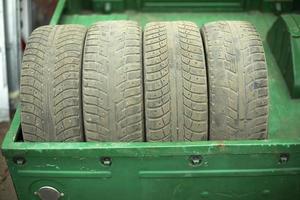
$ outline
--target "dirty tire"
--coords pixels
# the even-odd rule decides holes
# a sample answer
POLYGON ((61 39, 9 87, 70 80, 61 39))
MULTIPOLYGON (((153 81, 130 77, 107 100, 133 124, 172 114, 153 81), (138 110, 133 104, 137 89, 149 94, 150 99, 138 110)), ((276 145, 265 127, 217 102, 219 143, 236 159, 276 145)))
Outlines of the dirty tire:
POLYGON ((214 140, 257 139, 263 139, 267 137, 268 103, 268 91, 267 70, 263 46, 259 35, 254 27, 249 22, 235 21, 221 21, 219 22, 214 22, 204 25, 201 31, 204 40, 208 71, 209 93, 210 139, 214 140))
POLYGON ((142 74, 142 34, 141 29, 137 23, 132 21, 108 21, 104 22, 99 22, 91 26, 88 31, 85 44, 83 68, 83 109, 85 133, 87 141, 98 141, 107 142, 112 141, 116 142, 120 141, 125 142, 143 141, 144 136, 143 125, 143 97, 142 74))
POLYGON ((84 39, 86 31, 85 27, 78 25, 60 25, 56 26, 45 26, 35 29, 29 38, 23 58, 21 73, 21 92, 20 96, 21 100, 21 120, 23 135, 25 141, 82 141, 83 137, 81 107, 81 62, 84 39))
POLYGON ((199 29, 194 23, 185 21, 179 21, 177 22, 160 22, 148 23, 145 28, 143 41, 144 43, 144 73, 145 95, 146 137, 148 141, 188 141, 207 140, 208 118, 206 69, 203 46, 199 29))

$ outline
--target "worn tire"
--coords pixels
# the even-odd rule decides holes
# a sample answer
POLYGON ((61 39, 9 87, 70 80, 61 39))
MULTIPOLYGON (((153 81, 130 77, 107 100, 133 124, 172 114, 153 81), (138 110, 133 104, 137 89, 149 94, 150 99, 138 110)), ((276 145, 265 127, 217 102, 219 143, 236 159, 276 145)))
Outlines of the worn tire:
POLYGON ((119 141, 126 142, 143 141, 144 137, 143 118, 143 96, 142 73, 142 34, 141 29, 137 23, 132 21, 107 21, 105 22, 98 22, 90 27, 87 34, 84 53, 83 72, 83 109, 85 133, 87 141, 117 142, 119 141))
POLYGON ((209 92, 210 124, 209 136, 211 140, 258 139, 262 139, 267 137, 268 105, 268 89, 267 70, 263 46, 259 35, 254 27, 249 22, 235 21, 222 21, 205 24, 201 30, 203 36, 205 47, 208 71, 209 92))
POLYGON ((160 22, 148 23, 145 28, 143 41, 144 43, 144 74, 145 96, 146 135, 147 141, 188 141, 207 140, 208 121, 207 90, 206 71, 204 53, 202 41, 199 29, 194 23, 185 21, 179 21, 177 22, 160 22))
POLYGON ((20 88, 21 108, 21 121, 24 141, 83 141, 81 105, 81 64, 84 39, 86 32, 86 28, 79 25, 58 25, 56 26, 45 26, 35 29, 29 38, 23 58, 21 73, 21 84, 20 88))

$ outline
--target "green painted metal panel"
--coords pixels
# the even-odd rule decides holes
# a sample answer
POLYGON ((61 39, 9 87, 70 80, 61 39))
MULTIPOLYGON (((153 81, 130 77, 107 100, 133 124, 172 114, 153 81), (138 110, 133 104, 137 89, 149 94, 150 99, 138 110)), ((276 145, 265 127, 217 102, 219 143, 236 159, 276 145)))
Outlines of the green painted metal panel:
POLYGON ((300 52, 300 15, 294 14, 287 14, 280 17, 269 31, 268 40, 269 45, 271 48, 278 65, 280 68, 289 89, 290 93, 293 98, 300 98, 300 56, 299 58, 300 52))
POLYGON ((229 12, 240 11, 257 10, 271 12, 278 12, 278 13, 291 11, 298 6, 297 0, 183 0, 116 0, 91 0, 83 1, 77 0, 68 1, 67 8, 68 12, 74 14, 78 14, 80 10, 92 10, 95 12, 105 13, 116 12, 122 12, 126 10, 130 10, 148 12, 200 12, 198 11, 229 12))
POLYGON ((14 182, 19 199, 38 199, 34 194, 41 186, 52 186, 64 193, 63 199, 159 199, 213 199, 297 199, 300 194, 300 139, 280 140, 272 139, 264 141, 215 141, 184 143, 92 143, 44 143, 14 142, 20 139, 16 134, 20 134, 19 125, 20 116, 18 110, 3 145, 3 152, 7 159, 8 166, 14 182), (111 157, 111 166, 106 166, 101 163, 101 157, 111 157), (191 155, 200 156, 199 164, 193 165, 191 155), (23 162, 14 162, 19 158, 24 158, 23 162))
MULTIPOLYGON (((82 2, 61 0, 52 19, 50 24, 60 24, 75 23, 82 24, 87 26, 97 21, 104 20, 131 19, 137 21, 143 26, 148 22, 162 20, 191 20, 200 26, 207 22, 218 20, 247 20, 255 25, 263 40, 268 66, 270 93, 269 139, 265 140, 227 141, 214 141, 159 143, 98 143, 94 142, 60 143, 36 143, 22 142, 19 108, 16 114, 2 146, 2 150, 6 158, 19 199, 39 199, 34 193, 42 186, 52 186, 64 193, 63 199, 150 199, 198 200, 203 199, 244 199, 297 200, 300 195, 300 124, 294 120, 300 119, 300 99, 291 99, 283 77, 267 42, 267 34, 278 18, 276 14, 257 11, 237 12, 166 12, 147 12, 129 11, 109 14, 99 13, 82 14, 82 10, 92 6, 92 0, 82 5, 82 2), (103 158, 111 158, 110 165, 103 165, 103 158), (72 5, 77 14, 72 14, 72 5)), ((142 6, 140 1, 126 1, 125 10, 129 6, 142 6)), ((260 1, 251 1, 260 5, 260 1)))

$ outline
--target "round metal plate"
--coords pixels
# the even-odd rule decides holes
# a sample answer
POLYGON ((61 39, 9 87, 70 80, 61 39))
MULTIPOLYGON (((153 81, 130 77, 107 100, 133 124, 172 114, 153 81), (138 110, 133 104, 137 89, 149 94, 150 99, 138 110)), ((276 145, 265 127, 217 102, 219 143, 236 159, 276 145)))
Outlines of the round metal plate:
POLYGON ((44 186, 40 188, 36 193, 38 195, 41 200, 60 200, 58 199, 62 196, 62 192, 61 194, 57 189, 50 186, 44 186))

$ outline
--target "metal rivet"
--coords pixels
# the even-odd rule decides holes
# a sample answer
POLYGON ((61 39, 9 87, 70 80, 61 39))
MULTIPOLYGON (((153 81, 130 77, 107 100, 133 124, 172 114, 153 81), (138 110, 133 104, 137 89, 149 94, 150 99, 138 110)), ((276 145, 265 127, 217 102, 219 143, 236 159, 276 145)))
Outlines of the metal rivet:
POLYGON ((112 162, 112 159, 109 157, 103 157, 100 159, 102 164, 105 166, 111 166, 112 162))
POLYGON ((199 166, 202 162, 202 156, 198 155, 191 155, 189 159, 190 162, 192 166, 199 166))
POLYGON ((279 164, 286 164, 288 162, 289 158, 289 154, 287 153, 281 153, 280 156, 279 160, 279 164))
POLYGON ((13 161, 16 165, 24 165, 26 163, 26 159, 23 157, 15 157, 14 156, 13 161))

